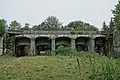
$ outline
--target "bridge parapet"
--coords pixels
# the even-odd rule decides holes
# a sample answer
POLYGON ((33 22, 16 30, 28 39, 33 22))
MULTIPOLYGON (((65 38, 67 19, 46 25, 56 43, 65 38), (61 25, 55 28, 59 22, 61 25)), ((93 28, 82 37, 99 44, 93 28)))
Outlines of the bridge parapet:
POLYGON ((72 34, 70 35, 75 34, 100 34, 100 32, 95 31, 91 31, 77 30, 69 30, 63 29, 65 30, 8 30, 7 32, 11 34, 72 34))
POLYGON ((23 35, 17 35, 14 37, 26 37, 31 39, 32 38, 45 37, 47 37, 52 39, 55 38, 53 39, 60 37, 66 37, 70 38, 75 39, 79 37, 83 37, 92 38, 90 39, 94 38, 94 39, 98 37, 107 37, 104 35, 86 35, 80 34, 82 35, 78 34, 73 34, 75 35, 67 34, 69 35, 65 34, 64 35, 62 34, 63 35, 58 34, 60 35, 52 34, 45 34, 47 35, 43 34, 36 34, 38 35, 32 34, 23 34, 25 35, 21 34, 23 35))

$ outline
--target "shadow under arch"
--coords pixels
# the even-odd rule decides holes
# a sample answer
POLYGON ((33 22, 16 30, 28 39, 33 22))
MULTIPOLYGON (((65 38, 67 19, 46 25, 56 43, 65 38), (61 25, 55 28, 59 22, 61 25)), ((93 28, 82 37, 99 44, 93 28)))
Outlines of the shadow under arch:
POLYGON ((40 37, 35 38, 35 42, 36 52, 37 55, 41 55, 41 54, 46 52, 47 51, 51 51, 51 39, 48 37, 44 36, 40 36, 40 37))
POLYGON ((55 40, 55 46, 56 50, 59 46, 70 47, 71 45, 71 38, 66 36, 58 36, 60 37, 56 37, 55 40))
POLYGON ((30 51, 30 38, 21 36, 22 37, 15 37, 15 52, 16 54, 14 55, 18 57, 25 56, 29 55, 30 51))
POLYGON ((104 53, 105 55, 106 51, 106 41, 107 43, 106 38, 107 37, 101 36, 97 37, 95 39, 95 51, 100 54, 100 53, 104 53))
POLYGON ((75 41, 76 49, 78 51, 89 51, 90 49, 90 37, 82 36, 78 37, 77 37, 75 41))

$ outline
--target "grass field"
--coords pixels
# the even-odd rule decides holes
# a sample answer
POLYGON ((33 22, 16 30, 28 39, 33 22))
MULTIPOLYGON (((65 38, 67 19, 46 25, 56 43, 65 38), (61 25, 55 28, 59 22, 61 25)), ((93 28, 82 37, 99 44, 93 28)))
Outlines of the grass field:
POLYGON ((120 59, 109 59, 106 57, 100 55, 86 54, 80 54, 79 57, 73 56, 74 57, 64 56, 41 56, 21 57, 17 58, 13 57, 9 57, 1 56, 0 59, 0 80, 120 80, 120 59), (77 58, 79 59, 79 63, 80 63, 78 66, 77 58))

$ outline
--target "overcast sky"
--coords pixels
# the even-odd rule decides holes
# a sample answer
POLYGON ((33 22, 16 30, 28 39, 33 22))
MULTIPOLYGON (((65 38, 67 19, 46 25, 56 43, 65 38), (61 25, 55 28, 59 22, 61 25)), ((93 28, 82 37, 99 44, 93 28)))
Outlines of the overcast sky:
POLYGON ((117 0, 0 0, 0 18, 3 18, 9 22, 15 20, 16 20, 22 24, 26 23, 30 23, 32 25, 36 24, 40 24, 43 21, 49 16, 55 16, 65 25, 72 21, 77 20, 81 20, 89 23, 93 25, 94 25, 100 29, 101 29, 103 20, 104 21, 109 22, 111 15, 112 17, 111 9, 114 9, 114 7, 117 3, 117 0))

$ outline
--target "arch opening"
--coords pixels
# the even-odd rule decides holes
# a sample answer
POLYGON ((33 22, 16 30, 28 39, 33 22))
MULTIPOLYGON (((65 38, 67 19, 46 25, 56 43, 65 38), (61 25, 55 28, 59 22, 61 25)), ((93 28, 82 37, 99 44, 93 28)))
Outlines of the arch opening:
POLYGON ((39 37, 35 39, 36 51, 37 56, 38 55, 42 55, 41 54, 46 52, 47 51, 51 51, 51 39, 48 37, 39 37))
POLYGON ((106 42, 105 37, 98 37, 96 38, 95 39, 95 51, 98 53, 105 53, 105 52, 106 48, 105 50, 106 46, 106 42))
POLYGON ((30 47, 30 39, 26 37, 18 37, 16 38, 15 39, 15 52, 17 57, 25 56, 29 55, 30 47))
POLYGON ((86 37, 79 37, 77 38, 76 38, 75 42, 76 46, 76 50, 79 51, 88 51, 90 47, 90 43, 89 45, 90 41, 90 38, 86 37))
POLYGON ((71 43, 71 38, 67 37, 58 37, 57 39, 56 37, 55 44, 56 44, 55 46, 56 50, 59 46, 69 47, 72 45, 70 45, 71 43))

